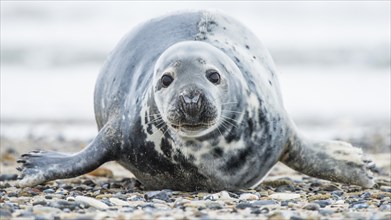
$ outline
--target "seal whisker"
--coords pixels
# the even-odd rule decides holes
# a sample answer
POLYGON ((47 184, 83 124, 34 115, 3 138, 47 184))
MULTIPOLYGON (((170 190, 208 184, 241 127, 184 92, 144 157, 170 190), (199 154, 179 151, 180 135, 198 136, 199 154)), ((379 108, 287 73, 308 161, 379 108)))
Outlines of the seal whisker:
POLYGON ((223 119, 223 121, 236 128, 237 128, 237 126, 231 122, 227 121, 229 120, 223 119))
POLYGON ((216 126, 216 127, 219 132, 222 137, 223 135, 221 131, 220 132, 219 126, 216 126))
MULTIPOLYGON (((228 122, 230 122, 227 120, 231 120, 233 124, 235 122, 239 124, 242 124, 242 122, 228 117, 222 115, 219 117, 221 117, 228 122)), ((236 127, 234 124, 233 125, 236 127)))
POLYGON ((239 102, 227 102, 225 103, 220 104, 222 105, 226 105, 233 104, 237 104, 239 102))
POLYGON ((162 121, 164 120, 161 118, 157 118, 153 120, 148 122, 148 123, 145 124, 148 125, 152 124, 161 120, 162 121))
POLYGON ((169 129, 167 124, 166 126, 165 124, 166 129, 165 127, 166 130, 163 132, 162 137, 163 139, 165 136, 165 135, 169 129))
POLYGON ((155 116, 161 117, 161 114, 160 113, 157 113, 153 114, 149 114, 148 117, 157 117, 155 116))
MULTIPOLYGON (((221 120, 221 125, 227 130, 230 130, 229 127, 227 127, 226 123, 225 125, 226 120, 224 119, 221 120)), ((231 131, 229 131, 229 132, 230 132, 231 131)))
POLYGON ((152 136, 158 132, 159 131, 163 131, 160 129, 164 127, 159 128, 159 126, 163 126, 161 125, 169 127, 167 126, 169 125, 164 125, 165 122, 163 121, 161 122, 157 125, 156 126, 157 130, 150 135, 152 136))
POLYGON ((146 123, 147 126, 151 125, 155 125, 155 127, 158 127, 162 125, 163 122, 164 124, 164 120, 161 119, 147 124, 146 123))
POLYGON ((155 114, 152 114, 148 115, 148 118, 154 118, 152 119, 158 118, 162 118, 161 114, 159 113, 155 114))
POLYGON ((239 113, 244 113, 240 111, 238 111, 226 110, 224 109, 220 111, 225 112, 239 113))

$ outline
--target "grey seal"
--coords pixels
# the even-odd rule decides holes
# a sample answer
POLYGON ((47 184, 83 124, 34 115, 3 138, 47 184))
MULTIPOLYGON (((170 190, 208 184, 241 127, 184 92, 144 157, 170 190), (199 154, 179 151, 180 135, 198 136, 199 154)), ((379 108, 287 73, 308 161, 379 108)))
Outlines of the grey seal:
POLYGON ((374 184, 370 169, 374 164, 364 158, 362 150, 344 142, 311 140, 300 134, 284 108, 275 68, 271 57, 255 35, 242 24, 224 13, 211 11, 193 11, 176 13, 151 20, 138 26, 123 38, 108 58, 97 80, 94 99, 95 114, 99 132, 92 142, 80 152, 73 154, 45 151, 34 151, 23 155, 19 160, 21 172, 19 186, 32 186, 56 179, 76 177, 91 171, 108 161, 116 161, 133 173, 146 189, 203 190, 233 190, 250 188, 259 184, 275 164, 279 161, 300 172, 311 176, 338 182, 370 187, 374 184))

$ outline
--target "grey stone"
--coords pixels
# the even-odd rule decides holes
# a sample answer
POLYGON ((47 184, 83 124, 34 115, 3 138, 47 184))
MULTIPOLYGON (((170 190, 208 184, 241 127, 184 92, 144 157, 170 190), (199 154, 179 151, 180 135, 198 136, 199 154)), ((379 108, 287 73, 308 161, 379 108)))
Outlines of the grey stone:
POLYGON ((256 201, 252 202, 253 206, 259 207, 264 206, 271 205, 275 205, 278 203, 272 200, 258 200, 256 201))
POLYGON ((351 207, 354 209, 364 209, 369 207, 369 205, 365 203, 357 203, 359 204, 355 204, 351 207))
POLYGON ((50 194, 56 193, 55 192, 55 190, 50 188, 48 189, 43 190, 43 193, 50 194))
POLYGON ((0 177, 0 181, 8 181, 17 180, 18 175, 16 174, 1 174, 0 177))
POLYGON ((144 196, 146 200, 157 199, 158 199, 168 202, 170 199, 170 197, 172 193, 170 192, 164 191, 164 190, 162 191, 153 191, 147 192, 144 196))
POLYGON ((322 208, 323 208, 327 206, 332 204, 331 201, 327 200, 317 200, 312 202, 317 204, 322 208))
POLYGON ((306 205, 303 207, 303 209, 315 211, 320 209, 320 205, 316 203, 310 203, 306 205))

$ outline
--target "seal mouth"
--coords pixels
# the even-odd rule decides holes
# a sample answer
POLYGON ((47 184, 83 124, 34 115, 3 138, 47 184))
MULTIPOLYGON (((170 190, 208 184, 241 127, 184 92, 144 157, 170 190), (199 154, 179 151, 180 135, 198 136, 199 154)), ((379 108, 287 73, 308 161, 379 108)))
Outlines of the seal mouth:
POLYGON ((209 123, 207 124, 203 123, 199 123, 197 124, 171 124, 172 127, 177 130, 185 132, 187 131, 192 132, 204 130, 214 125, 214 123, 209 123))

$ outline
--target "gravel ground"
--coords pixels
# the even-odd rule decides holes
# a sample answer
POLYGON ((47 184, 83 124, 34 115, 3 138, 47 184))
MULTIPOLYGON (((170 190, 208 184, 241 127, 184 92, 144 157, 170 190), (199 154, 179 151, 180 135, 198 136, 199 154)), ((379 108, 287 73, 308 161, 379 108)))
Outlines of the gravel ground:
MULTIPOLYGON (((115 162, 108 163, 92 173, 68 180, 58 180, 31 188, 21 188, 15 187, 16 175, 16 160, 20 154, 41 146, 48 150, 48 146, 54 146, 50 149, 74 152, 79 150, 88 142, 60 139, 52 140, 28 138, 21 141, 12 140, 2 137, 1 144, 0 203, 0 219, 15 219, 19 218, 34 219, 354 219, 391 219, 391 204, 390 155, 388 150, 383 152, 375 152, 370 155, 377 164, 377 185, 372 189, 363 189, 359 187, 340 184, 308 177, 292 170, 282 164, 277 164, 267 178, 260 186, 253 190, 210 192, 182 192, 166 189, 159 191, 145 191, 140 183, 130 173, 115 162)), ((366 136, 361 142, 369 144, 366 136)), ((384 148, 389 149, 389 145, 384 148)))

